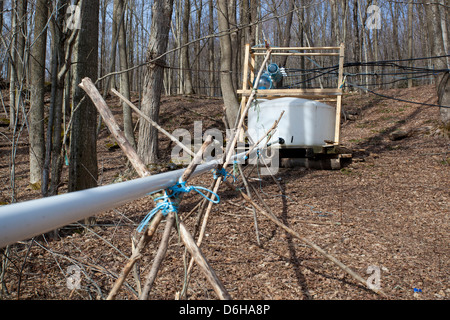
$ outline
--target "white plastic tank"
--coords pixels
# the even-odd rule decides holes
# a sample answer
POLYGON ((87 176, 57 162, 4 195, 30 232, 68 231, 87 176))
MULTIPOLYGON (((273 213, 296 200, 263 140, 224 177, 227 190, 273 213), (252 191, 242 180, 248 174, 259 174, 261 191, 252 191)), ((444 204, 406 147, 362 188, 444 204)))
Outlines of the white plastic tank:
MULTIPOLYGON (((272 126, 279 117, 283 109, 285 112, 269 142, 275 145, 281 137, 284 141, 283 147, 290 148, 299 148, 326 145, 325 140, 334 141, 335 127, 335 108, 320 102, 305 99, 290 97, 285 97, 271 100, 261 99, 255 100, 248 113, 248 133, 253 143, 256 143, 272 126)), ((266 143, 265 139, 262 143, 266 143)))

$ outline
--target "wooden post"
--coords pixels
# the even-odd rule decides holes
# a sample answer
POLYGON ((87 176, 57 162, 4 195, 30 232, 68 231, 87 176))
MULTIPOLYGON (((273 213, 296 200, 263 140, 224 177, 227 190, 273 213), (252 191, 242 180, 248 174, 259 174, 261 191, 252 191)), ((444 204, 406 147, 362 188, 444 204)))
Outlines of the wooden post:
POLYGON ((343 43, 342 43, 340 47, 339 58, 339 67, 338 84, 338 88, 336 88, 340 91, 340 95, 337 96, 336 110, 335 131, 335 136, 334 141, 335 145, 338 145, 340 141, 340 125, 342 108, 343 78, 344 53, 345 47, 343 43))
MULTIPOLYGON (((250 44, 246 44, 245 46, 244 65, 243 75, 242 86, 242 90, 248 90, 249 84, 248 85, 249 67, 249 66, 250 44)), ((242 116, 246 103, 247 98, 243 95, 241 99, 240 114, 240 116, 242 116)), ((244 131, 240 129, 239 136, 239 140, 242 141, 244 140, 244 131)), ((230 126, 234 125, 235 124, 230 124, 230 126)))

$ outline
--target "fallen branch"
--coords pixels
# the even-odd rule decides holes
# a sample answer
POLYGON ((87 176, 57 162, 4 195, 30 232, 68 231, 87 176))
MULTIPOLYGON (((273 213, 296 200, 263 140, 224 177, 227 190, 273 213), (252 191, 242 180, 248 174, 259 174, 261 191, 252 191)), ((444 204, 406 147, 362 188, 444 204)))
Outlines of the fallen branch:
POLYGON ((89 96, 107 125, 112 134, 119 145, 130 161, 133 166, 136 170, 139 176, 143 177, 151 175, 142 161, 135 150, 126 138, 115 120, 113 115, 111 111, 93 83, 91 79, 85 77, 79 85, 89 96))
MULTIPOLYGON (((272 214, 267 212, 263 209, 249 197, 243 192, 239 190, 241 196, 250 204, 266 217, 291 235, 298 239, 319 253, 326 258, 331 261, 356 280, 363 285, 376 293, 381 295, 387 298, 387 296, 381 289, 379 290, 372 288, 368 286, 366 280, 352 270, 336 258, 327 252, 311 241, 301 236, 295 231, 284 224, 277 218, 272 214)), ((232 185, 225 181, 229 188, 236 190, 232 185)))
POLYGON ((147 121, 158 130, 179 146, 190 155, 194 157, 195 155, 190 149, 183 144, 176 138, 168 132, 163 128, 140 110, 130 101, 122 95, 116 90, 115 89, 111 89, 111 91, 115 94, 137 113, 138 113, 140 117, 147 121))
MULTIPOLYGON (((134 149, 125 137, 115 120, 112 113, 103 98, 100 94, 95 86, 89 78, 84 78, 79 86, 85 90, 94 103, 100 114, 119 145, 126 155, 140 177, 150 176, 151 174, 134 149)), ((159 211, 153 218, 149 228, 144 232, 137 245, 132 252, 132 254, 116 281, 107 298, 107 300, 114 300, 125 280, 128 275, 137 261, 142 257, 141 253, 143 249, 151 240, 156 230, 163 218, 162 214, 159 211)))

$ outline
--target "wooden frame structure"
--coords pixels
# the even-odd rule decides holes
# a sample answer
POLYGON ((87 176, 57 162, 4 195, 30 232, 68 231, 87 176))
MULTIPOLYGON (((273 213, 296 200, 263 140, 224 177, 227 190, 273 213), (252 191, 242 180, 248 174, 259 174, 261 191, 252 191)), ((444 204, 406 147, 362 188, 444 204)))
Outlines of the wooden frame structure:
MULTIPOLYGON (((332 145, 338 145, 340 141, 340 126, 342 102, 343 67, 344 61, 344 54, 345 48, 343 43, 338 47, 270 47, 272 56, 335 56, 339 57, 338 84, 337 88, 329 88, 323 89, 319 88, 301 89, 271 89, 257 90, 258 96, 263 96, 268 99, 279 97, 295 97, 326 102, 336 102, 336 115, 334 140, 332 145)), ((255 66, 256 56, 265 55, 268 48, 264 47, 251 47, 247 43, 245 50, 243 76, 242 89, 236 92, 242 95, 241 106, 241 112, 242 112, 253 89, 253 84, 255 77, 255 66)))

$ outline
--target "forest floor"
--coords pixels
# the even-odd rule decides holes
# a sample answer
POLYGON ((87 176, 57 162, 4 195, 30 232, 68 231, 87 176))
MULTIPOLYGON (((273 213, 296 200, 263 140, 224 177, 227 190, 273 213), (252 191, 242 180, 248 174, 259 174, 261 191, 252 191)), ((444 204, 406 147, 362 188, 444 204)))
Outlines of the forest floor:
MULTIPOLYGON (((380 269, 380 287, 391 300, 422 299, 447 301, 450 297, 449 275, 450 141, 440 128, 438 108, 390 100, 372 95, 348 94, 343 101, 347 117, 342 124, 342 145, 353 150, 353 162, 340 170, 318 170, 302 168, 281 168, 277 174, 278 184, 269 176, 258 176, 254 170, 249 181, 260 191, 261 196, 281 221, 337 258, 365 279, 373 275, 373 267, 380 269), (391 135, 402 130, 409 134, 402 139, 394 140, 391 135)), ((281 300, 374 300, 383 298, 364 287, 327 259, 291 236, 260 215, 258 219, 261 247, 256 242, 253 213, 237 194, 223 187, 218 191, 222 201, 213 207, 202 249, 210 264, 234 299, 281 300)), ((98 215, 96 225, 81 233, 77 225, 61 229, 58 238, 36 237, 34 242, 26 241, 2 249, 1 300, 23 299, 105 299, 131 253, 131 237, 136 234, 136 226, 154 206, 153 198, 147 197, 98 215), (67 284, 68 271, 73 264, 81 267, 81 289, 71 291, 67 284)), ((221 100, 177 96, 162 98, 161 124, 169 133, 179 127, 193 131, 194 121, 202 121, 203 132, 208 128, 224 129, 221 117, 223 104, 221 100)), ((171 238, 167 254, 150 295, 155 300, 172 300, 184 285, 184 248, 175 233, 171 238)), ((128 169, 126 159, 121 150, 113 146, 114 142, 107 130, 102 129, 98 143, 99 186, 135 178, 128 169)), ((16 200, 21 201, 39 198, 39 192, 28 185, 28 141, 24 130, 16 154, 16 200)), ((11 198, 9 130, 3 124, 0 128, 0 202, 7 205, 11 198)), ((218 299, 202 273, 195 266, 190 279, 186 298, 193 300, 218 299)), ((382 90, 383 94, 417 102, 436 103, 435 89, 432 85, 408 89, 382 90)), ((152 263, 163 230, 161 226, 138 266, 143 283, 152 263)), ((160 136, 161 165, 153 168, 155 172, 166 171, 172 145, 166 137, 160 136)), ((136 282, 131 274, 117 299, 136 299, 136 282)), ((201 199, 198 194, 189 194, 183 200, 180 213, 190 212, 201 199)), ((192 185, 210 186, 213 175, 205 174, 189 180, 192 185)), ((107 101, 119 121, 121 112, 118 99, 111 97, 107 101)), ((193 228, 197 217, 193 214, 185 220, 189 228, 193 228)), ((67 166, 62 177, 67 180, 67 166)), ((64 184, 59 193, 67 192, 64 184)))

